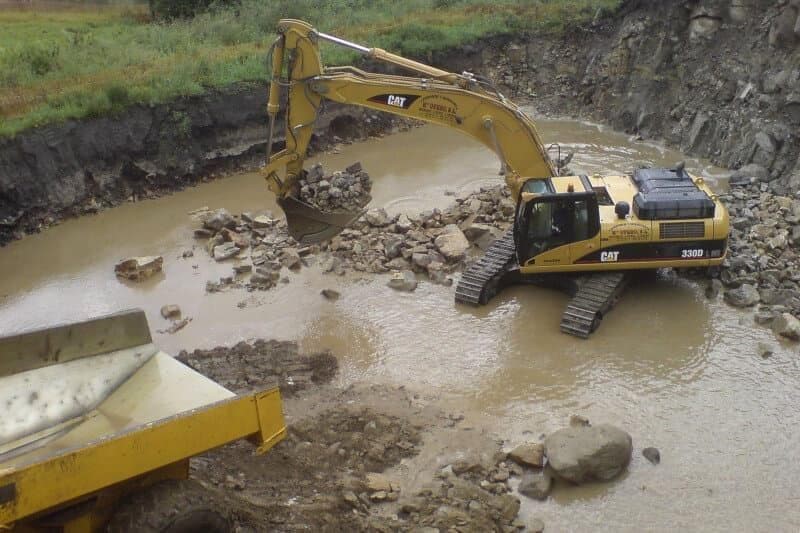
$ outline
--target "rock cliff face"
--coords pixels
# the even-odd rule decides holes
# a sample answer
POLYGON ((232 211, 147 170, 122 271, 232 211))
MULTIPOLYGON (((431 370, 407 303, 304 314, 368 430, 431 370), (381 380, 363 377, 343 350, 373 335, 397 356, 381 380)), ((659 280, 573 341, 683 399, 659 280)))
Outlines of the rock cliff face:
POLYGON ((594 119, 646 138, 662 139, 688 153, 707 157, 733 170, 750 164, 745 173, 773 183, 772 188, 778 193, 795 192, 800 183, 800 1, 737 0, 659 1, 629 0, 612 19, 596 21, 586 27, 574 29, 555 41, 535 36, 527 42, 505 45, 505 59, 495 71, 496 78, 516 93, 535 95, 534 101, 549 110, 594 119))
MULTIPOLYGON (((600 121, 646 138, 662 139, 688 153, 704 156, 747 177, 756 176, 776 194, 793 194, 800 186, 800 0, 719 0, 665 1, 627 0, 618 12, 581 27, 572 27, 559 36, 535 35, 524 38, 497 38, 476 43, 424 59, 453 71, 469 70, 484 73, 497 80, 502 91, 518 98, 527 96, 542 110, 600 121)), ((110 206, 133 197, 175 190, 221 171, 259 163, 265 150, 265 90, 261 87, 240 87, 152 107, 138 106, 118 115, 40 128, 0 142, 0 244, 60 218, 110 206)), ((329 141, 334 137, 355 138, 387 129, 392 124, 388 116, 330 104, 318 124, 318 143, 329 141)))

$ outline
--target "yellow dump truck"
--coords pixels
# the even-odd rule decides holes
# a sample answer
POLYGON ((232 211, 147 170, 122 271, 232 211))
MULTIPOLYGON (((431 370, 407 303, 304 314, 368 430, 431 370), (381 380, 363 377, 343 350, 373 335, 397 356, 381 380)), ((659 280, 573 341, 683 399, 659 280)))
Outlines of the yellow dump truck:
POLYGON ((238 396, 154 347, 144 312, 135 310, 82 322, 0 338, 0 531, 63 531, 67 532, 116 531, 225 531, 231 528, 224 506, 199 484, 188 479, 190 457, 240 439, 250 439, 262 454, 282 439, 286 432, 278 388, 238 396))

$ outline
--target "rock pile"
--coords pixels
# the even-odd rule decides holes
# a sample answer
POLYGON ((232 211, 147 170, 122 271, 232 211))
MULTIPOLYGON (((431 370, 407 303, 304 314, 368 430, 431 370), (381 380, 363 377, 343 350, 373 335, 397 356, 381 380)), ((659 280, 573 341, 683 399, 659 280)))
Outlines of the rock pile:
POLYGON ((342 275, 351 271, 375 273, 401 272, 402 290, 414 290, 414 274, 424 274, 434 283, 451 284, 450 273, 464 265, 473 250, 484 249, 508 227, 514 217, 514 205, 505 186, 483 188, 477 192, 456 197, 454 204, 443 210, 436 209, 410 216, 404 214, 391 216, 382 208, 369 210, 348 228, 329 241, 314 246, 301 246, 288 235, 286 223, 267 213, 255 216, 246 212, 236 217, 223 209, 212 211, 205 209, 192 213, 203 225, 194 232, 196 239, 206 239, 206 249, 216 261, 234 261, 232 276, 207 282, 207 291, 214 292, 230 287, 243 287, 249 290, 272 288, 282 279, 282 269, 296 270, 313 263, 317 263, 323 272, 342 275))
POLYGON ((356 163, 348 167, 343 171, 338 171, 328 176, 324 175, 322 165, 318 163, 308 170, 304 178, 300 180, 300 199, 323 211, 330 212, 336 212, 345 211, 349 212, 362 210, 371 200, 370 192, 372 187, 372 182, 368 174, 362 168, 361 163, 356 163))
MULTIPOLYGON (((754 177, 748 178, 740 173, 731 179, 731 190, 721 197, 728 207, 731 220, 731 231, 729 241, 729 253, 720 273, 720 280, 725 289, 724 299, 730 304, 739 307, 755 307, 755 322, 773 326, 777 334, 789 338, 800 338, 800 285, 800 257, 796 251, 800 242, 800 198, 777 195, 771 192, 767 184, 754 177)), ((717 291, 711 287, 707 293, 712 297, 717 291)))

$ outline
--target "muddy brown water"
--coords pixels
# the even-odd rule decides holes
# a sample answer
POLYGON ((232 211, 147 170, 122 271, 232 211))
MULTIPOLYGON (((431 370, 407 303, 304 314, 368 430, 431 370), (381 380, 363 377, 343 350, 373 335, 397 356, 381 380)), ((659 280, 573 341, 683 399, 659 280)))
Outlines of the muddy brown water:
MULTIPOLYGON (((305 349, 331 348, 341 361, 340 384, 364 381, 404 384, 445 396, 467 416, 464 425, 487 428, 510 446, 562 427, 574 412, 627 429, 633 436, 635 452, 628 474, 611 484, 558 489, 546 503, 523 499, 522 518, 542 517, 549 531, 797 531, 800 527, 800 467, 794 457, 800 443, 800 366, 796 347, 776 341, 769 331, 755 326, 751 315, 705 299, 700 284, 666 275, 632 286, 592 339, 584 342, 559 333, 558 326, 566 295, 533 287, 511 287, 484 308, 473 309, 453 304, 453 289, 423 282, 415 293, 397 293, 386 287, 386 276, 322 276, 314 265, 289 275, 290 283, 264 293, 239 290, 209 295, 204 292, 205 281, 230 274, 230 264, 215 264, 198 244, 193 258, 181 259, 181 252, 192 248, 194 223, 186 212, 204 206, 236 212, 277 208, 257 174, 240 174, 159 199, 129 204, 92 216, 70 221, 0 249, 0 330, 2 334, 134 307, 144 308, 154 331, 169 326, 159 315, 160 306, 176 302, 193 322, 174 335, 155 333, 156 342, 167 351, 225 344, 256 337, 300 340, 305 349), (140 285, 122 283, 113 276, 113 264, 125 256, 163 254, 165 274, 140 285), (662 463, 653 467, 639 453, 647 445, 661 449, 662 463), (776 353, 764 361, 757 355, 757 342, 770 342, 776 353), (322 288, 337 288, 343 296, 334 304, 318 294, 322 288)), ((490 152, 453 132, 430 126, 341 148, 341 153, 318 157, 330 171, 359 159, 375 179, 374 203, 397 213, 447 205, 453 198, 447 194, 498 182, 498 164, 490 152)), ((637 164, 671 165, 685 156, 655 144, 631 141, 628 137, 596 125, 563 120, 539 120, 546 140, 579 149, 572 166, 580 172, 626 170, 637 164)), ((723 188, 720 169, 687 157, 687 166, 723 188)))

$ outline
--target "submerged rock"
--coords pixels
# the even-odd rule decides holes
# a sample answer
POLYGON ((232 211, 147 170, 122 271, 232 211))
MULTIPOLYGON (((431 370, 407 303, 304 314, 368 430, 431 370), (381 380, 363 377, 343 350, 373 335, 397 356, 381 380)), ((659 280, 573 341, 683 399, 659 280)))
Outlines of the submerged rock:
POLYGON ((164 319, 180 317, 181 313, 181 310, 179 306, 174 304, 166 305, 161 307, 160 313, 164 319))
POLYGON ((409 271, 402 271, 394 274, 387 284, 389 287, 399 291, 412 292, 417 288, 418 282, 413 272, 409 271))
POLYGON ((546 500, 552 489, 553 482, 552 477, 548 471, 541 471, 543 472, 529 473, 525 474, 522 479, 518 488, 519 493, 536 500, 546 500))
POLYGON ((595 426, 569 427, 557 431, 545 439, 545 451, 549 465, 558 476, 568 481, 578 484, 594 480, 605 481, 615 478, 628 466, 632 452, 632 440, 630 434, 608 423, 595 426))
POLYGON ((652 464, 656 465, 660 463, 660 452, 657 448, 651 447, 647 447, 642 450, 642 455, 652 464))
POLYGON ((773 320, 771 326, 773 331, 780 336, 795 341, 800 340, 800 321, 790 313, 782 313, 773 320))

